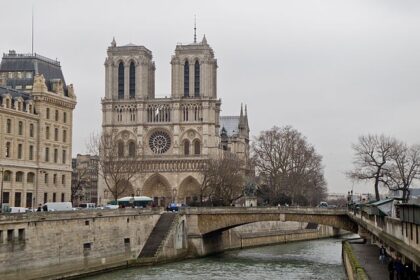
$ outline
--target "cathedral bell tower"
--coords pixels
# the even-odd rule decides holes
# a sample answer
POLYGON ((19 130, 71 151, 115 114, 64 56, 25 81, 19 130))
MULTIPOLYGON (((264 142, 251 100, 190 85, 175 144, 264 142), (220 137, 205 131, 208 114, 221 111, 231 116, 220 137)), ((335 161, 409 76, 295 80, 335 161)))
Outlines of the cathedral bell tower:
POLYGON ((217 99, 217 89, 216 85, 217 81, 217 60, 215 59, 213 49, 208 45, 205 35, 200 43, 195 42, 193 43, 185 45, 177 45, 175 51, 175 55, 173 55, 171 60, 172 70, 172 98, 196 98, 201 97, 213 99, 217 99))
POLYGON ((152 59, 152 52, 143 46, 138 46, 133 44, 129 44, 121 46, 117 46, 114 38, 107 50, 107 57, 105 61, 105 82, 105 98, 112 100, 124 100, 135 99, 154 98, 155 70, 155 65, 152 59))

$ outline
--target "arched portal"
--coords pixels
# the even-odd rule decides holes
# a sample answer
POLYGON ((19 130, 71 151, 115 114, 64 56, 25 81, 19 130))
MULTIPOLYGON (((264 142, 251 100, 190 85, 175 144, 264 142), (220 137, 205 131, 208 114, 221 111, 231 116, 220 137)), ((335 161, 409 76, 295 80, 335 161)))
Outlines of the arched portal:
POLYGON ((167 179, 159 174, 154 174, 145 181, 143 188, 143 195, 153 198, 155 206, 167 206, 167 204, 171 202, 172 198, 171 188, 167 179))
POLYGON ((179 187, 177 194, 177 202, 179 203, 183 203, 187 205, 193 205, 198 203, 200 199, 200 184, 196 179, 191 176, 190 176, 183 180, 179 187))

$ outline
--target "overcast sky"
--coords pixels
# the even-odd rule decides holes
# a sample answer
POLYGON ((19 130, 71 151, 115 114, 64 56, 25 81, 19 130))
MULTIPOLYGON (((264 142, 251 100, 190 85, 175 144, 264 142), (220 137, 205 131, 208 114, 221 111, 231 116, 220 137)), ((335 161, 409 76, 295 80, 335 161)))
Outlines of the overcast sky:
MULTIPOLYGON (((100 130, 101 120, 100 98, 104 96, 104 62, 107 49, 114 35, 118 45, 130 42, 145 46, 152 51, 156 65, 156 96, 170 96, 170 59, 178 42, 189 43, 193 40, 194 13, 197 15, 197 31, 200 41, 204 33, 218 60, 218 94, 222 101, 222 115, 239 114, 240 102, 247 103, 252 136, 273 126, 291 125, 302 133, 324 158, 325 172, 330 192, 347 192, 353 184, 345 178, 344 172, 351 168, 353 160, 351 146, 361 134, 382 133, 394 136, 411 144, 420 142, 419 116, 420 94, 420 1, 315 0, 237 1, 216 0, 206 1, 148 1, 120 0, 116 1, 60 0, 13 0, 0 3, 0 52, 7 52, 11 49, 25 53, 31 52, 31 7, 34 2, 35 24, 35 52, 60 61, 67 83, 74 83, 78 103, 74 112, 73 155, 84 152, 89 133, 100 130)), ((363 186, 355 184, 355 191, 364 191, 363 186)))

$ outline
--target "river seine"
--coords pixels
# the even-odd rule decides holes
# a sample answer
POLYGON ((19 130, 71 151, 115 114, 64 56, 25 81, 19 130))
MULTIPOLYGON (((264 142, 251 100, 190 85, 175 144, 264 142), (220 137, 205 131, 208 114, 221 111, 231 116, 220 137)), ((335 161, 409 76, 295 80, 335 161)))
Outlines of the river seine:
POLYGON ((341 239, 323 239, 321 240, 307 241, 239 250, 231 251, 209 257, 188 260, 167 264, 149 267, 126 269, 85 278, 87 280, 109 280, 113 279, 136 280, 169 279, 179 280, 200 279, 219 280, 223 279, 244 280, 283 279, 347 279, 345 273, 341 258, 341 239))

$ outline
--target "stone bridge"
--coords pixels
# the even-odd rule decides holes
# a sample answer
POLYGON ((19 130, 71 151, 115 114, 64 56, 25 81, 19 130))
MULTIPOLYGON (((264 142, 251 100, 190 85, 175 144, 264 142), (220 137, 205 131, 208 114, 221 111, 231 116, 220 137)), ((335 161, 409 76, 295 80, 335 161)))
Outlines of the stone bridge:
POLYGON ((180 213, 187 216, 188 236, 202 236, 230 229, 245 224, 264 221, 287 221, 308 222, 326 225, 356 233, 358 232, 358 228, 357 223, 352 220, 348 217, 346 209, 308 208, 280 207, 261 208, 253 207, 240 208, 236 207, 222 207, 218 208, 188 208, 182 209, 180 213))

